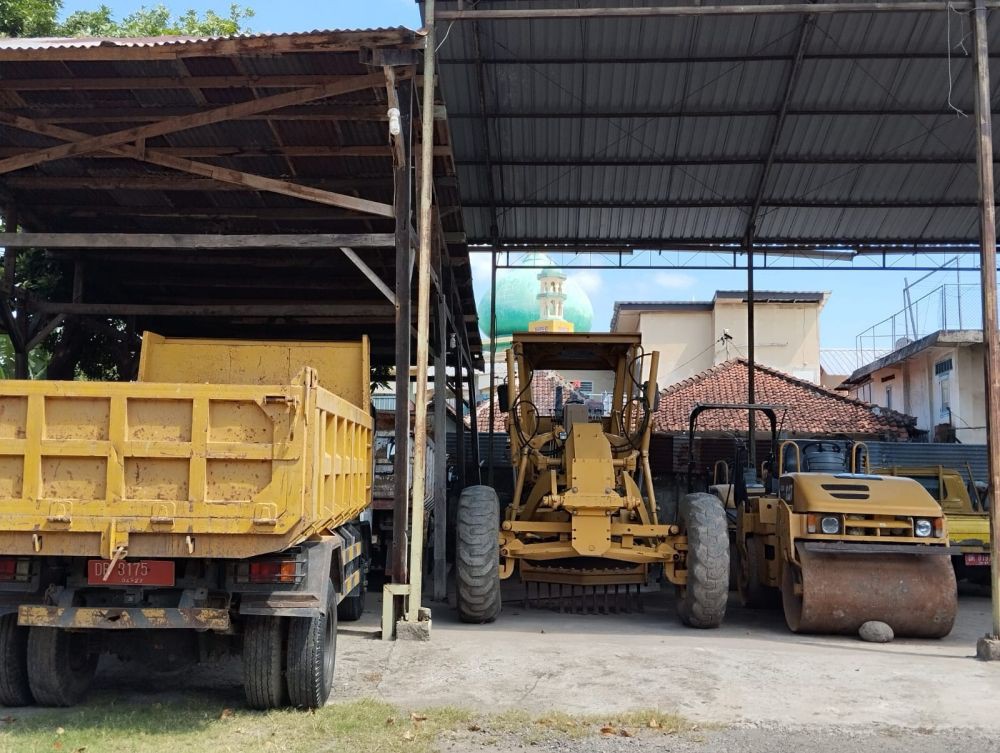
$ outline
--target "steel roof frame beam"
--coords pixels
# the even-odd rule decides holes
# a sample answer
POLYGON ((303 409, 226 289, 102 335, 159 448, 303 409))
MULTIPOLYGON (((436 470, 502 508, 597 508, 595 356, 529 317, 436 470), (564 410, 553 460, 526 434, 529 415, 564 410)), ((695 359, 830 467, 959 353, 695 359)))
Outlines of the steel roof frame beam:
MULTIPOLYGON (((589 110, 584 112, 560 111, 488 111, 485 116, 492 119, 527 120, 557 120, 561 119, 576 120, 638 119, 647 120, 674 120, 688 118, 753 117, 774 117, 780 114, 776 109, 747 109, 652 111, 603 111, 589 110)), ((892 116, 907 117, 924 116, 929 117, 955 115, 954 110, 938 108, 917 108, 876 110, 868 109, 788 108, 787 115, 799 117, 872 117, 892 116)), ((468 112, 449 112, 448 117, 452 120, 481 118, 481 114, 468 112)), ((992 114, 1000 114, 999 109, 992 114)))
MULTIPOLYGON (((437 21, 503 21, 573 19, 644 18, 690 16, 743 16, 860 13, 882 13, 946 11, 950 8, 960 11, 972 11, 978 4, 967 0, 957 0, 953 2, 928 0, 897 0, 885 2, 855 2, 806 4, 793 3, 751 5, 720 5, 716 4, 661 7, 601 7, 579 8, 524 8, 496 10, 468 10, 438 11, 437 21)), ((999 0, 983 0, 982 5, 986 10, 1000 7, 999 0)))
MULTIPOLYGON (((758 165, 766 160, 766 155, 754 156, 740 156, 716 158, 710 157, 700 157, 673 159, 627 159, 613 160, 607 159, 589 160, 582 166, 580 160, 558 159, 551 160, 533 159, 495 161, 494 165, 500 167, 614 167, 632 168, 643 167, 702 166, 733 166, 758 165)), ((965 160, 952 157, 862 157, 826 156, 813 158, 809 157, 789 156, 774 158, 774 165, 849 165, 864 164, 909 166, 914 165, 976 165, 974 155, 965 160)), ((456 166, 469 167, 482 167, 484 163, 473 160, 455 160, 456 166)), ((1000 161, 1000 157, 994 156, 994 162, 1000 161)))

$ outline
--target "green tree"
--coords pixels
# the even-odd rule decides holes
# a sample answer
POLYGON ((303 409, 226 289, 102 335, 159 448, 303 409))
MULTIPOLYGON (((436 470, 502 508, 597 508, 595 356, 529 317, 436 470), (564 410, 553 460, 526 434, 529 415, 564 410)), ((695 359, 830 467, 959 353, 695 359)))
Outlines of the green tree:
POLYGON ((77 11, 67 17, 57 28, 59 36, 140 37, 171 35, 196 36, 225 36, 249 32, 246 22, 255 15, 253 10, 234 3, 230 5, 227 15, 220 15, 211 9, 200 15, 193 9, 175 16, 164 4, 142 7, 118 21, 114 17, 110 8, 103 4, 95 11, 77 11))
POLYGON ((0 0, 0 36, 13 37, 49 36, 53 34, 56 28, 56 19, 61 6, 61 0, 0 0))

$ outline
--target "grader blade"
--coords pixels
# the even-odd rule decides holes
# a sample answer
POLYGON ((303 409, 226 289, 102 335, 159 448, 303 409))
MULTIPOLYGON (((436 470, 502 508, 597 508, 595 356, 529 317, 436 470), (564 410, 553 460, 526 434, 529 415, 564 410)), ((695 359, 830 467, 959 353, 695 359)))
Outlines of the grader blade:
POLYGON ((587 585, 554 583, 543 581, 524 581, 524 605, 525 609, 536 608, 547 609, 580 614, 617 614, 643 611, 639 584, 609 584, 587 585))
POLYGON ((781 590, 786 621, 792 632, 838 634, 855 634, 865 621, 880 621, 890 625, 897 637, 937 638, 946 636, 952 629, 957 611, 956 581, 949 557, 938 554, 846 553, 818 552, 799 547, 801 571, 793 565, 786 566, 781 590))

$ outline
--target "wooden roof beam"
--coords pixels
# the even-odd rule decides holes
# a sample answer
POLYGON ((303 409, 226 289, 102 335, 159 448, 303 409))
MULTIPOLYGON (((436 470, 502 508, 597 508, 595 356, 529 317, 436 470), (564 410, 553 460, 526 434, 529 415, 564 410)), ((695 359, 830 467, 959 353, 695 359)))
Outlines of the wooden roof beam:
MULTIPOLYGON (((237 117, 268 112, 290 106, 380 86, 384 79, 380 73, 354 77, 349 81, 338 81, 229 105, 189 115, 172 117, 147 125, 135 127, 97 136, 83 133, 76 134, 73 140, 57 146, 40 149, 22 156, 8 158, 0 161, 0 174, 58 159, 92 153, 158 136, 226 121, 237 117)), ((8 114, 0 113, 0 121, 17 127, 8 114)))
POLYGON ((395 240, 394 234, 260 234, 238 235, 202 234, 99 233, 68 233, 22 232, 18 233, 0 233, 0 247, 7 248, 86 249, 186 249, 209 250, 258 249, 334 249, 342 246, 361 247, 393 247, 395 240))
MULTIPOLYGON (((115 154, 228 183, 244 186, 250 189, 272 192, 326 205, 340 207, 363 213, 393 218, 394 213, 391 205, 302 185, 288 181, 265 177, 231 169, 162 154, 139 145, 124 145, 102 148, 115 154)), ((8 117, 9 125, 67 141, 72 143, 84 140, 92 140, 87 134, 17 116, 8 117)))

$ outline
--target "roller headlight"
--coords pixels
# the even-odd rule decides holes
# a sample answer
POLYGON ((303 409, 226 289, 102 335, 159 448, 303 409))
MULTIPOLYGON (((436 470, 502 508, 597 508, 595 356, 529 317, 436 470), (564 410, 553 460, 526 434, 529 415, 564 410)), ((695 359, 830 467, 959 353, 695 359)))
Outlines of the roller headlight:
POLYGON ((933 531, 933 525, 931 521, 926 519, 917 519, 914 524, 914 532, 917 537, 924 538, 930 537, 933 531))
POLYGON ((823 534, 831 535, 839 533, 840 529, 840 523, 839 518, 831 516, 826 516, 821 519, 821 530, 823 534))

